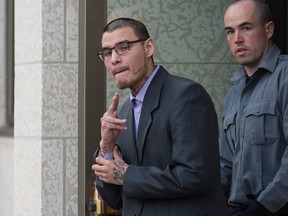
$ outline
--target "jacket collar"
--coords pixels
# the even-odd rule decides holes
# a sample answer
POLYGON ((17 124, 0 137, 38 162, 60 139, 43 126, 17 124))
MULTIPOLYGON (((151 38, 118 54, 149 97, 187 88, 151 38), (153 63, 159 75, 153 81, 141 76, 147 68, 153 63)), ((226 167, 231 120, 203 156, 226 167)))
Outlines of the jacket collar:
POLYGON ((138 150, 138 154, 139 162, 142 163, 143 156, 143 152, 145 140, 148 130, 153 121, 152 115, 153 111, 159 107, 159 104, 162 87, 165 80, 168 74, 168 73, 161 65, 158 71, 153 79, 150 84, 145 95, 142 107, 141 115, 139 123, 138 131, 138 135, 136 141, 136 145, 138 150))

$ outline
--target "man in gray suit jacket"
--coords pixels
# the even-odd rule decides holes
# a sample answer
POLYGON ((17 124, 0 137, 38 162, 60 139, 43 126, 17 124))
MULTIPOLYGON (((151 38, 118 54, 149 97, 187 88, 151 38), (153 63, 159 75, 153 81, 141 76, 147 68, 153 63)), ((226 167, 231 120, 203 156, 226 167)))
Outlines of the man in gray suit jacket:
POLYGON ((218 124, 213 102, 203 87, 199 84, 193 81, 171 75, 161 66, 155 65, 153 60, 154 44, 144 24, 138 21, 127 18, 120 18, 109 22, 103 31, 102 42, 102 49, 98 54, 117 85, 120 89, 129 88, 131 93, 129 98, 118 111, 119 94, 115 94, 111 105, 101 119, 101 139, 99 147, 95 153, 95 165, 91 166, 97 177, 96 181, 97 189, 104 201, 114 209, 122 208, 123 216, 227 216, 224 194, 220 182, 220 170, 218 150, 218 124))

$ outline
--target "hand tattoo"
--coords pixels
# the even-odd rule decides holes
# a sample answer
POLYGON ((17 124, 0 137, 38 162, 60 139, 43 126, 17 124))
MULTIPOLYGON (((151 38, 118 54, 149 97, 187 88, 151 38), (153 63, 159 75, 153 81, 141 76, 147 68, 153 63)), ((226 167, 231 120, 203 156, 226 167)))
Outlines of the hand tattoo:
POLYGON ((113 172, 113 177, 116 182, 120 184, 123 184, 123 181, 124 175, 128 167, 128 165, 122 160, 114 160, 113 162, 115 166, 114 165, 113 172))

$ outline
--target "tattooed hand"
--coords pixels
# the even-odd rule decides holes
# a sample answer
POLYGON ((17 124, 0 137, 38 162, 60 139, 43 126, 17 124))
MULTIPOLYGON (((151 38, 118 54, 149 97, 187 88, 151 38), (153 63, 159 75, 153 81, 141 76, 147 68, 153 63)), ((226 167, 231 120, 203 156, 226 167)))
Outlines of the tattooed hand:
POLYGON ((123 181, 125 173, 129 165, 125 163, 123 159, 120 156, 118 152, 118 146, 115 146, 114 150, 113 151, 114 159, 110 160, 107 160, 101 157, 97 157, 96 160, 96 164, 92 166, 92 169, 96 175, 100 178, 100 180, 105 182, 108 183, 118 185, 123 185, 123 181))
POLYGON ((101 140, 100 142, 101 154, 106 154, 112 151, 115 145, 115 141, 121 130, 126 130, 128 129, 124 126, 127 120, 125 119, 119 119, 117 116, 117 110, 119 102, 119 94, 115 93, 111 104, 108 109, 104 114, 101 119, 101 140))

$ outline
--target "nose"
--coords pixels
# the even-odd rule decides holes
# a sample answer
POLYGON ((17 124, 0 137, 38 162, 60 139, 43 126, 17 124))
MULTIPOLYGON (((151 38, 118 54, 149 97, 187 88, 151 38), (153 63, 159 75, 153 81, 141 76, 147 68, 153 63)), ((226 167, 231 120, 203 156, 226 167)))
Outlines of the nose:
POLYGON ((243 42, 243 39, 240 31, 235 31, 234 36, 234 40, 235 44, 238 44, 243 42))
POLYGON ((118 61, 119 63, 121 59, 119 54, 117 54, 117 53, 113 48, 112 50, 111 59, 111 63, 114 64, 118 63, 118 61))

